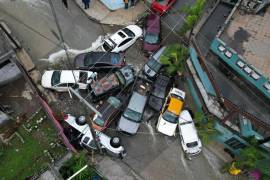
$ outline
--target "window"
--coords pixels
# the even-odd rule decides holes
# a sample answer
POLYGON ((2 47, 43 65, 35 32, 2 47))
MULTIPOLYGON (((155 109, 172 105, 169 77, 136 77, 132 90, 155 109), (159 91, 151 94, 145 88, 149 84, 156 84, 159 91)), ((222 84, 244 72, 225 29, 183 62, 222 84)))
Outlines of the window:
POLYGON ((225 56, 229 58, 233 57, 232 56, 232 52, 231 52, 227 50, 225 53, 225 56))
POLYGON ((161 67, 162 65, 158 62, 155 60, 151 58, 147 63, 147 64, 150 68, 151 69, 155 71, 157 73, 161 67))
POLYGON ((54 86, 60 83, 61 71, 54 71, 52 75, 51 83, 53 87, 54 86))
POLYGON ((178 117, 176 116, 172 113, 168 111, 167 111, 163 114, 163 118, 167 121, 171 123, 177 123, 178 117))
POLYGON ((236 61, 238 62, 236 63, 238 67, 242 68, 246 65, 245 64, 243 61, 239 60, 240 61, 236 61))
POLYGON ((60 83, 62 84, 58 84, 57 87, 67 87, 69 85, 66 83, 60 83))
POLYGON ((124 28, 123 31, 130 37, 135 37, 135 35, 132 31, 127 28, 124 28))
POLYGON ((270 82, 267 82, 262 86, 269 91, 270 91, 270 82))
POLYGON ((196 141, 189 143, 186 144, 188 148, 192 148, 197 146, 198 144, 198 142, 196 141))
POLYGON ((125 40, 121 43, 120 43, 118 47, 120 47, 124 45, 133 39, 129 38, 125 40))
POLYGON ((219 45, 218 48, 218 50, 222 52, 226 49, 223 45, 219 45))
POLYGON ((155 33, 147 32, 145 36, 145 42, 147 42, 149 44, 157 44, 159 41, 159 35, 155 33))
POLYGON ((140 122, 141 120, 141 116, 142 114, 133 110, 128 108, 124 113, 124 117, 125 117, 135 122, 140 122))
POLYGON ((120 31, 119 33, 118 31, 118 34, 120 37, 125 38, 126 37, 124 33, 120 31))
POLYGON ((260 77, 260 75, 254 71, 251 73, 251 77, 255 80, 258 80, 260 77))
POLYGON ((247 72, 245 73, 250 74, 252 70, 252 69, 247 66, 244 68, 244 72, 247 72))
POLYGON ((119 108, 121 105, 121 101, 118 99, 114 97, 109 97, 107 101, 107 102, 115 108, 119 108))
POLYGON ((226 144, 235 150, 237 149, 246 147, 247 146, 235 138, 233 137, 224 142, 226 144))

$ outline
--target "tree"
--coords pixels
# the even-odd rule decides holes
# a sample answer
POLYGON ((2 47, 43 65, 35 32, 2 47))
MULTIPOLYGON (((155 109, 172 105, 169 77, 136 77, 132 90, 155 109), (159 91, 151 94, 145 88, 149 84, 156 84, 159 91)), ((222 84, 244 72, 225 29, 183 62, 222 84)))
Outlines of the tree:
POLYGON ((181 75, 183 73, 184 69, 184 64, 188 56, 188 52, 187 48, 180 44, 174 44, 166 47, 166 48, 163 55, 162 55, 160 60, 163 65, 165 65, 165 69, 168 75, 175 75, 176 73, 179 75, 181 75))
POLYGON ((200 18, 204 8, 205 4, 205 0, 196 0, 196 2, 191 6, 187 6, 183 7, 180 11, 186 13, 186 20, 184 24, 180 30, 180 35, 184 35, 186 32, 190 30, 190 35, 189 40, 193 32, 193 28, 200 18))
POLYGON ((211 117, 206 115, 202 112, 199 112, 195 113, 195 124, 197 128, 198 132, 199 135, 202 141, 207 144, 208 143, 212 141, 215 136, 219 134, 218 130, 215 129, 215 120, 211 117))

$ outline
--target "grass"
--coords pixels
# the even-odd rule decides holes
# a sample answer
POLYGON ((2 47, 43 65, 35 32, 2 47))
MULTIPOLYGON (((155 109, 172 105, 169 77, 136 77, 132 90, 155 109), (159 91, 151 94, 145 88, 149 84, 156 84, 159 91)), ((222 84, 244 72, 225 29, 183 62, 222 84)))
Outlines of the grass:
POLYGON ((29 133, 21 126, 17 132, 21 135, 24 140, 24 144, 16 135, 11 139, 10 144, 12 144, 3 150, 3 154, 0 158, 0 180, 23 179, 28 176, 31 176, 46 167, 51 162, 51 158, 43 152, 47 149, 53 158, 60 158, 65 152, 65 148, 61 146, 56 146, 53 148, 49 145, 58 141, 57 133, 49 119, 47 118, 40 124, 37 125, 36 122, 40 117, 44 117, 45 113, 42 111, 40 111, 28 122, 25 125, 28 123, 32 126, 38 125, 38 129, 33 130, 29 133))

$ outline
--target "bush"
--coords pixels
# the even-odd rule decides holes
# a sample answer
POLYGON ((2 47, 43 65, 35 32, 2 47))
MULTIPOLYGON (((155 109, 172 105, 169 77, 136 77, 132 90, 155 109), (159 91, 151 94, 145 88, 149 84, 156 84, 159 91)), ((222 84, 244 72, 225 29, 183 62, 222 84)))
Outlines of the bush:
MULTIPOLYGON (((88 164, 86 154, 82 153, 81 154, 75 155, 72 156, 69 160, 65 162, 63 166, 61 167, 59 171, 63 178, 66 179, 73 175, 75 173, 83 167, 88 164)), ((94 176, 98 176, 94 169, 94 168, 88 166, 87 168, 80 172, 77 176, 72 179, 77 180, 84 180, 93 178, 94 176)))

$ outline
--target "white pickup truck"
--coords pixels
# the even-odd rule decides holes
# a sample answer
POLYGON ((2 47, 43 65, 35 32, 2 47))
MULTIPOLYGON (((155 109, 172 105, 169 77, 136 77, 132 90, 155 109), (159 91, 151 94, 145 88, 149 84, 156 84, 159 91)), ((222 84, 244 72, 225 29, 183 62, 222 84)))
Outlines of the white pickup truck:
MULTIPOLYGON (((71 126, 80 132, 82 135, 80 142, 81 146, 87 149, 97 149, 94 139, 94 138, 90 129, 90 126, 88 125, 84 116, 79 116, 81 117, 77 118, 69 114, 66 114, 64 118, 65 122, 66 122, 71 126)), ((112 137, 112 138, 101 132, 96 130, 94 130, 96 133, 96 142, 100 143, 102 150, 105 150, 108 154, 122 158, 126 155, 126 152, 124 148, 121 144, 121 141, 119 137, 112 137)))

